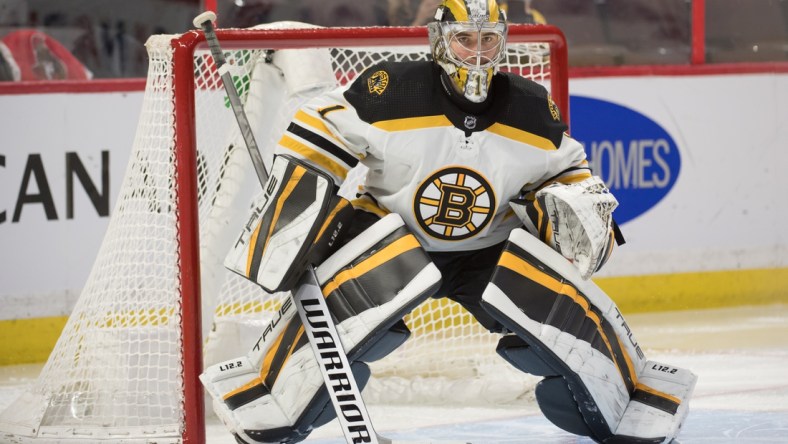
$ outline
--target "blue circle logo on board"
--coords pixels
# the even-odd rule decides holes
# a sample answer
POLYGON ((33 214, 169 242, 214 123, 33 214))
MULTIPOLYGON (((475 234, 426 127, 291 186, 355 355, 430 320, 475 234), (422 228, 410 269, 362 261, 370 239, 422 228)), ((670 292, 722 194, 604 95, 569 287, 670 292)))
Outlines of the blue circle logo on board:
POLYGON ((632 109, 606 101, 586 97, 570 96, 571 136, 584 145, 593 173, 601 177, 620 203, 614 214, 615 219, 620 225, 643 214, 658 204, 668 193, 675 183, 681 168, 681 159, 677 145, 665 129, 649 118, 632 109))

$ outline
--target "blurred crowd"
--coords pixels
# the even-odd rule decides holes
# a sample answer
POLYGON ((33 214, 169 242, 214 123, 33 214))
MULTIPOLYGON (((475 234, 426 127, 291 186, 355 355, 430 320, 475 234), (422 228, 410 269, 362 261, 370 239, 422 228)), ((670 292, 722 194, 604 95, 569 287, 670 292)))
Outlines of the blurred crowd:
MULTIPOLYGON (((133 10, 121 7, 106 9, 107 0, 87 0, 71 2, 68 8, 56 1, 3 0, 0 4, 0 81, 59 80, 84 80, 96 78, 141 77, 146 75, 147 59, 144 43, 151 34, 179 33, 191 28, 191 18, 200 12, 201 4, 169 0, 137 0, 138 7, 133 10)), ((243 28, 276 21, 296 21, 324 26, 423 26, 432 19, 440 0, 371 0, 359 2, 344 0, 276 0, 226 1, 218 0, 217 5, 220 26, 243 28)), ((543 17, 530 6, 531 0, 515 2, 517 10, 511 11, 518 21, 526 23, 543 23, 543 17)))
MULTIPOLYGON (((0 0, 0 80, 81 80, 95 78, 145 77, 147 69, 147 56, 144 43, 151 34, 177 34, 192 28, 192 19, 203 10, 205 0, 69 0, 0 0)), ((549 23, 558 26, 568 38, 570 66, 608 66, 642 64, 689 64, 691 48, 691 20, 692 0, 500 0, 511 23, 549 23)), ((241 28, 278 21, 297 21, 322 26, 421 26, 431 20, 440 0, 215 0, 219 26, 241 28)), ((788 61, 788 0, 716 0, 706 3, 706 62, 788 61)))
MULTIPOLYGON (((441 0, 371 0, 356 2, 345 0, 293 0, 289 1, 273 0, 274 1, 219 2, 218 13, 227 26, 248 27, 258 24, 284 20, 293 20, 323 26, 418 26, 425 25, 432 19, 441 0)), ((544 18, 532 6, 533 1, 551 2, 556 0, 500 0, 499 4, 511 13, 511 19, 521 23, 533 23, 544 18)))

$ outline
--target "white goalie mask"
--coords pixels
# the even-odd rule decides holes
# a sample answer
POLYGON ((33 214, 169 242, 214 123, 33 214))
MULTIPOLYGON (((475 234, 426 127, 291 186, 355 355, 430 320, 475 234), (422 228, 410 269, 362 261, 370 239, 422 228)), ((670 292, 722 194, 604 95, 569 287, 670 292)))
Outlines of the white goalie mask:
POLYGON ((499 8, 495 0, 444 0, 436 12, 435 21, 428 24, 430 43, 433 59, 446 73, 456 89, 469 101, 478 103, 486 100, 493 75, 497 72, 499 64, 505 56, 507 29, 504 12, 499 8))

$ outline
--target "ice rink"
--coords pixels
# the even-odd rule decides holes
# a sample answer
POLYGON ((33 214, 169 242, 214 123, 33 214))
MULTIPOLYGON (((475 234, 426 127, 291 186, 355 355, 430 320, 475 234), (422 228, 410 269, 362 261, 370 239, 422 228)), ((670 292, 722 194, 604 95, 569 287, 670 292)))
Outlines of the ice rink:
MULTIPOLYGON (((691 369, 699 378, 690 406, 689 416, 678 439, 682 443, 788 443, 788 306, 776 305, 665 313, 628 315, 627 319, 648 358, 691 369)), ((555 427, 542 416, 534 402, 501 408, 485 407, 384 407, 370 404, 370 414, 378 432, 390 438, 412 442, 535 443, 589 443, 593 441, 563 432, 555 427)), ((37 376, 40 365, 0 367, 0 411, 10 404, 19 392, 37 376)), ((314 432, 306 442, 315 443, 344 443, 341 433, 333 422, 314 432)), ((209 443, 230 444, 236 441, 214 420, 210 424, 207 434, 209 443)))

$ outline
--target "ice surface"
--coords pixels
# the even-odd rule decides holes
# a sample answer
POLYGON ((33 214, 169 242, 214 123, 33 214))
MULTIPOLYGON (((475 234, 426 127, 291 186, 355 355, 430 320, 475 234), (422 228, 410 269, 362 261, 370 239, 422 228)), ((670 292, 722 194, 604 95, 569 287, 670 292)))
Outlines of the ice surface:
MULTIPOLYGON (((649 359, 689 368, 699 376, 688 418, 679 437, 680 443, 788 443, 788 305, 765 306, 650 314, 627 315, 628 322, 649 359)), ((555 427, 544 418, 532 402, 513 406, 491 407, 459 407, 369 406, 371 416, 378 433, 395 439, 424 442, 522 443, 591 443, 591 440, 566 433, 555 427)), ((28 383, 34 380, 42 365, 0 367, 0 411, 9 405, 28 383)), ((324 444, 345 442, 336 423, 332 422, 314 432, 306 442, 324 444)), ((212 444, 231 444, 235 441, 216 420, 212 420, 207 431, 208 442, 212 444)))

